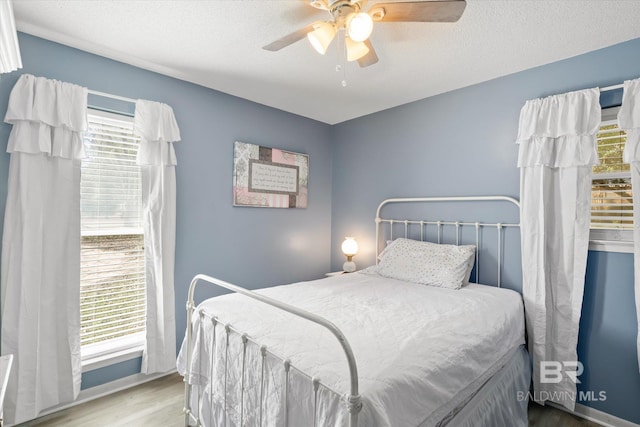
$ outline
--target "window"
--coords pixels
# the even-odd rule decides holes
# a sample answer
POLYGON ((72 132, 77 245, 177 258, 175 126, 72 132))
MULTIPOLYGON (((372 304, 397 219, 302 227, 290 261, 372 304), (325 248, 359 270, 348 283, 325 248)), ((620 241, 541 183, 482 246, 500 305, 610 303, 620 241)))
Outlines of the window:
POLYGON ((141 172, 135 161, 140 139, 133 135, 131 117, 90 110, 88 116, 89 124, 85 139, 86 158, 82 160, 81 177, 81 304, 81 351, 83 360, 105 356, 143 345, 144 340, 146 299, 145 293, 144 244, 141 191, 141 172))
POLYGON ((595 241, 619 242, 618 247, 596 247, 592 244, 592 249, 611 250, 620 250, 620 243, 632 242, 633 218, 633 206, 630 165, 623 162, 623 153, 626 140, 626 133, 619 129, 616 118, 619 108, 603 109, 601 126, 597 136, 600 165, 593 166, 592 187, 591 226, 590 240, 595 241))

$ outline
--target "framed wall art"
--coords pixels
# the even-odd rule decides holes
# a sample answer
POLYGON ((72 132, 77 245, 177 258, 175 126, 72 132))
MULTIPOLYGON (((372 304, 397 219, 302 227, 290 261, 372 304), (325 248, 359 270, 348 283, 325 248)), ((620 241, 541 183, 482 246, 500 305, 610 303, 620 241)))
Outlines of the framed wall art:
POLYGON ((308 155, 236 141, 234 145, 234 165, 233 188, 234 206, 266 207, 277 208, 307 208, 309 160, 308 155))

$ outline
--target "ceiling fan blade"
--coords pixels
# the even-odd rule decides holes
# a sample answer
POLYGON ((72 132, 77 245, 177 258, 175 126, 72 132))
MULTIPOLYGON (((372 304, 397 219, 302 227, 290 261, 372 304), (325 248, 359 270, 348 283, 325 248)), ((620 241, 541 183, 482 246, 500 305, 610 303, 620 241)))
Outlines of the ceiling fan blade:
POLYGON ((465 10, 466 4, 466 0, 442 0, 438 1, 423 1, 376 4, 371 7, 369 13, 375 18, 377 10, 383 9, 384 13, 381 19, 378 20, 381 22, 457 22, 465 10))
POLYGON ((320 21, 309 25, 299 30, 285 36, 263 47, 264 50, 273 51, 278 51, 302 39, 310 32, 314 30, 314 25, 318 24, 320 21))
POLYGON ((364 68, 374 64, 378 62, 378 58, 376 53, 369 39, 368 39, 363 43, 369 48, 369 52, 364 56, 362 58, 358 59, 358 63, 360 67, 364 68))

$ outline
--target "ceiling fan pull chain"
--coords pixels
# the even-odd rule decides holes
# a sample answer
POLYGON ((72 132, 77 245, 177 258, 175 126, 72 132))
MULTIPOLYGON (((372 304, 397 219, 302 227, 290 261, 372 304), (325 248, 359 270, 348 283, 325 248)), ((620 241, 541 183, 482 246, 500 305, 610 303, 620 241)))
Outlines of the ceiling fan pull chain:
POLYGON ((337 60, 336 71, 338 72, 342 71, 342 78, 341 83, 342 87, 347 87, 346 68, 346 58, 347 54, 345 42, 346 32, 344 29, 340 29, 338 35, 338 40, 336 52, 337 52, 337 60))
POLYGON ((336 46, 336 64, 335 68, 336 72, 340 72, 342 68, 342 62, 341 58, 344 56, 343 51, 343 43, 340 43, 342 31, 338 29, 338 33, 336 37, 337 41, 336 46))
POLYGON ((347 85, 346 68, 347 68, 344 64, 343 67, 343 76, 341 83, 342 87, 346 87, 347 85))

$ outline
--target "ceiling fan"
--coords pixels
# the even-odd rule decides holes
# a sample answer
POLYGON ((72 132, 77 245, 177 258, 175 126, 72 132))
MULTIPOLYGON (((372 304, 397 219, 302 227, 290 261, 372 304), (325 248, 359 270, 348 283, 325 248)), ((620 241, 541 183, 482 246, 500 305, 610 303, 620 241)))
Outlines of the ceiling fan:
POLYGON ((329 12, 331 18, 326 21, 317 21, 299 30, 285 36, 263 47, 263 49, 270 51, 278 51, 302 39, 306 36, 311 44, 319 53, 324 55, 332 41, 341 29, 344 33, 344 41, 347 60, 352 61, 357 60, 360 67, 367 67, 379 61, 369 38, 373 29, 374 22, 455 22, 459 20, 466 6, 466 0, 449 0, 415 1, 373 4, 365 13, 366 0, 309 0, 311 6, 329 12))

